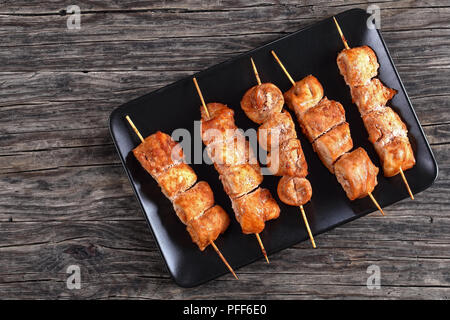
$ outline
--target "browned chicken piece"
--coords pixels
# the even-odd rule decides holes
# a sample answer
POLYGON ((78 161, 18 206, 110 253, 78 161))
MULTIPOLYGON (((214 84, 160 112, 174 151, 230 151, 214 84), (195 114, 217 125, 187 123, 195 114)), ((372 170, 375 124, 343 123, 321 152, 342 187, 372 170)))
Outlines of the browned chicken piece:
POLYGON ((234 121, 234 111, 223 104, 217 103, 209 103, 207 105, 210 117, 208 118, 205 111, 203 107, 201 107, 202 113, 201 129, 202 137, 203 142, 207 145, 211 143, 217 142, 221 142, 230 138, 236 134, 237 128, 234 121))
POLYGON ((344 78, 345 82, 351 87, 367 85, 371 78, 376 77, 379 66, 376 55, 370 47, 366 46, 362 46, 349 49, 345 49, 340 52, 337 58, 337 63, 341 74, 344 78))
POLYGON ((168 135, 159 131, 149 136, 138 146, 133 151, 134 155, 147 172, 155 178, 157 178, 162 172, 166 171, 169 167, 182 162, 184 155, 181 146, 177 143, 168 135))
POLYGON ((223 167, 223 171, 219 177, 223 185, 225 192, 232 198, 240 197, 245 194, 250 192, 258 187, 263 181, 263 177, 260 171, 259 165, 242 164, 244 165, 233 166, 229 166, 223 167))
POLYGON ((278 218, 280 213, 280 208, 270 193, 270 190, 259 188, 254 191, 243 196, 232 200, 232 204, 236 215, 236 218, 240 224, 242 229, 242 232, 246 234, 259 233, 265 228, 265 221, 278 218))
POLYGON ((196 218, 208 209, 214 205, 214 198, 213 193, 208 183, 204 181, 200 181, 190 189, 180 194, 174 199, 173 204, 175 210, 178 216, 183 223, 186 224, 192 219, 196 218))
POLYGON ((273 148, 277 148, 285 141, 293 138, 297 138, 295 126, 291 116, 288 112, 284 111, 273 115, 265 122, 258 128, 258 140, 261 147, 265 150, 269 151, 273 148))
POLYGON ((377 184, 377 176, 379 169, 372 162, 366 152, 363 148, 358 148, 351 152, 343 155, 338 159, 334 165, 334 169, 336 177, 350 200, 354 200, 358 198, 364 198, 374 189, 377 184))
POLYGON ((172 199, 181 192, 185 191, 194 185, 197 180, 197 176, 193 170, 190 166, 184 163, 180 163, 169 168, 158 176, 157 181, 163 193, 167 198, 172 199))
POLYGON ((327 99, 325 96, 316 107, 311 108, 299 119, 301 124, 302 130, 311 143, 312 142, 321 135, 337 125, 345 122, 345 111, 343 107, 339 102, 327 99))
POLYGON ((413 167, 416 163, 414 155, 409 139, 406 137, 395 137, 389 141, 380 141, 375 143, 374 146, 380 158, 383 168, 383 172, 386 177, 391 177, 399 173, 400 168, 404 171, 413 167))
POLYGON ((407 128, 400 118, 398 114, 388 107, 385 107, 378 110, 372 112, 368 114, 363 117, 364 124, 369 135, 369 141, 373 143, 381 140, 388 141, 395 137, 407 137, 407 128))
POLYGON ((233 116, 234 115, 234 111, 224 104, 216 102, 211 102, 213 103, 208 103, 206 104, 208 111, 209 115, 209 119, 203 107, 204 106, 200 106, 201 115, 201 119, 206 120, 212 119, 221 114, 224 112, 231 112, 233 116))
POLYGON ((290 109, 294 111, 297 117, 301 117, 302 114, 319 103, 319 102, 323 97, 324 92, 321 83, 312 75, 308 75, 308 76, 297 82, 295 84, 291 89, 284 93, 284 96, 286 103, 290 109))
POLYGON ((241 107, 248 117, 253 121, 260 124, 267 120, 273 115, 278 113, 282 110, 284 103, 283 95, 278 87, 271 83, 266 83, 254 86, 245 93, 241 101, 241 107))
POLYGON ((306 203, 311 199, 312 195, 312 188, 310 183, 307 179, 303 178, 287 176, 283 176, 280 180, 278 184, 277 191, 279 197, 282 202, 288 205, 294 206, 298 206, 302 205, 306 203))
MULTIPOLYGON (((243 161, 239 161, 242 163, 236 164, 237 166, 245 164, 249 164, 255 167, 255 170, 260 171, 260 168, 259 163, 257 159, 249 142, 245 140, 245 149, 243 153, 243 161)), ((220 175, 226 174, 227 170, 228 171, 229 167, 233 166, 235 165, 224 164, 214 163, 214 166, 220 175)))
POLYGON ((250 147, 248 142, 242 134, 237 134, 229 139, 225 141, 216 142, 209 144, 206 148, 208 155, 213 162, 218 165, 236 165, 245 164, 247 161, 247 156, 249 152, 250 147))
POLYGON ((267 158, 267 166, 272 173, 277 176, 288 176, 305 177, 308 173, 308 168, 307 164, 301 145, 300 141, 297 139, 291 139, 282 143, 280 149, 275 149, 268 153, 267 158))
POLYGON ((227 214, 219 205, 216 205, 211 208, 207 210, 200 216, 196 218, 189 221, 187 225, 187 230, 191 236, 193 242, 197 244, 200 250, 203 251, 211 242, 216 240, 220 234, 224 232, 229 226, 230 220, 227 214))
POLYGON ((332 173, 334 173, 334 169, 333 165, 336 160, 343 154, 349 151, 353 148, 353 144, 350 132, 349 124, 345 122, 337 126, 318 138, 313 142, 313 147, 315 152, 316 152, 323 163, 329 170, 332 173))
POLYGON ((361 115, 363 116, 368 113, 377 108, 385 106, 388 101, 393 98, 393 96, 398 92, 394 89, 392 89, 385 86, 383 84, 378 78, 373 78, 368 84, 361 86, 355 87, 351 87, 351 93, 353 101, 357 106, 361 115))

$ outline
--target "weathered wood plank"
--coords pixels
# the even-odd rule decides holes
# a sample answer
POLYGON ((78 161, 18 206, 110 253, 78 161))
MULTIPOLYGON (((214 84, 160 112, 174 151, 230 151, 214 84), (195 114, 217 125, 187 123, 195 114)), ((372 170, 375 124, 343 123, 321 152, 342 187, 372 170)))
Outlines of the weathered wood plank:
POLYGON ((448 79, 450 75, 449 58, 450 3, 446 1, 375 1, 381 8, 383 34, 439 163, 441 175, 433 187, 418 195, 416 201, 402 201, 388 208, 386 218, 373 215, 357 220, 317 237, 321 249, 313 250, 306 242, 273 255, 270 268, 261 260, 239 270, 241 282, 237 283, 228 275, 199 287, 187 290, 177 287, 169 277, 114 150, 107 128, 108 114, 117 106, 127 101, 324 18, 353 7, 365 8, 372 1, 260 1, 249 3, 242 0, 207 1, 123 1, 81 0, 76 3, 82 8, 82 30, 68 31, 63 10, 68 4, 61 0, 33 2, 19 1, 0 1, 0 60, 3 66, 0 75, 0 198, 0 298, 134 298, 143 299, 248 298, 252 299, 357 298, 391 298, 448 299, 450 295, 450 270, 449 206, 450 144, 449 137, 450 115, 448 79), (81 265, 83 289, 72 291, 65 289, 66 269, 69 264, 81 265), (382 290, 370 290, 366 288, 367 268, 372 263, 381 267, 382 290))

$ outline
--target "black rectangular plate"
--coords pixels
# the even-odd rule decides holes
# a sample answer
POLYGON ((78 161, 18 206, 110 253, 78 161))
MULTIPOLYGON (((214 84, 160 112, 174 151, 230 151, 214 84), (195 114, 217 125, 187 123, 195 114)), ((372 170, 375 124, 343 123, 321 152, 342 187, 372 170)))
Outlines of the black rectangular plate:
MULTIPOLYGON (((171 134, 177 128, 187 128, 193 136, 200 140, 198 129, 194 131, 194 121, 200 118, 200 103, 191 76, 127 103, 114 110, 110 117, 110 131, 126 172, 174 281, 181 286, 190 288, 229 272, 210 246, 202 253, 192 242, 184 226, 176 216, 169 201, 164 197, 155 181, 142 168, 130 151, 140 142, 124 118, 128 113, 144 137, 158 130, 171 134)), ((323 85, 326 97, 343 103, 355 147, 361 146, 366 149, 374 163, 379 166, 379 160, 369 141, 357 108, 352 103, 349 90, 339 72, 336 63, 336 56, 344 48, 332 19, 329 18, 201 72, 196 75, 207 102, 222 102, 234 109, 236 124, 244 130, 257 127, 246 116, 240 108, 240 101, 245 91, 256 83, 249 58, 254 58, 263 82, 273 82, 284 92, 291 87, 289 82, 270 54, 270 50, 275 50, 295 80, 299 80, 309 74, 315 75, 323 85)), ((364 10, 354 9, 341 13, 337 17, 350 46, 368 45, 376 52, 380 64, 379 77, 382 82, 399 91, 390 104, 407 124, 417 164, 406 175, 413 193, 421 192, 433 184, 438 174, 437 164, 387 49, 379 31, 366 26, 367 14, 364 10)), ((309 168, 309 176, 313 190, 313 197, 305 207, 312 231, 316 235, 377 210, 369 198, 350 202, 334 176, 330 174, 313 151, 310 143, 299 133, 309 168)), ((243 235, 235 219, 229 198, 227 197, 212 165, 192 165, 200 180, 206 180, 214 190, 216 202, 228 212, 232 221, 228 230, 215 242, 231 265, 236 269, 261 258, 262 254, 254 235, 243 235)), ((261 236, 269 255, 309 238, 298 208, 284 205, 278 198, 276 190, 279 177, 265 176, 262 186, 268 188, 281 206, 281 215, 277 220, 268 222, 261 236)), ((383 207, 409 197, 399 175, 392 178, 384 178, 380 170, 378 177, 379 184, 372 194, 383 207)), ((320 251, 320 236, 317 240, 320 251)), ((366 237, 370 238, 369 229, 366 237)))

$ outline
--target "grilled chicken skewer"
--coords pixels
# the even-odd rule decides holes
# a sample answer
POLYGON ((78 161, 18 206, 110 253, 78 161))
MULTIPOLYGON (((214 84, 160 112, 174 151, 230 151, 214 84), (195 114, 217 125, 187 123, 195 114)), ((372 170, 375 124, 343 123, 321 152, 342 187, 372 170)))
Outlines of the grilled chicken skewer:
POLYGON ((374 51, 370 47, 365 46, 350 48, 336 19, 333 17, 335 23, 345 47, 338 55, 337 62, 340 72, 351 91, 352 100, 357 106, 369 135, 369 139, 373 144, 375 149, 378 154, 382 164, 384 175, 389 178, 400 173, 410 196, 414 201, 414 197, 404 174, 404 170, 412 168, 415 164, 415 159, 410 142, 407 135, 408 133, 407 128, 397 113, 385 105, 398 91, 384 86, 379 79, 375 78, 378 72, 379 65, 374 51))
POLYGON ((316 248, 315 240, 310 229, 303 205, 309 201, 312 195, 312 189, 309 181, 305 178, 308 173, 307 169, 307 165, 302 148, 297 136, 294 123, 289 113, 282 110, 284 103, 283 93, 273 83, 266 83, 262 84, 256 67, 252 58, 250 58, 255 76, 257 81, 257 85, 250 88, 244 95, 241 101, 241 107, 249 118, 260 125, 258 132, 258 140, 262 148, 268 151, 268 157, 269 161, 268 166, 273 175, 282 176, 278 184, 277 190, 280 200, 288 205, 299 206, 302 214, 303 219, 313 247, 316 248))
POLYGON ((371 193, 377 184, 377 175, 379 170, 372 162, 363 148, 358 148, 352 152, 353 144, 348 123, 345 120, 345 110, 340 103, 323 97, 323 87, 314 76, 310 75, 298 82, 294 81, 274 51, 270 51, 293 85, 284 95, 288 107, 294 111, 304 134, 313 145, 315 151, 328 170, 335 175, 350 200, 369 196, 383 216, 383 211, 371 193))
POLYGON ((254 233, 256 236, 267 262, 269 263, 268 257, 261 240, 259 234, 265 228, 265 221, 278 218, 280 212, 280 208, 268 190, 259 187, 263 179, 259 165, 248 142, 235 125, 233 110, 220 103, 205 103, 196 79, 192 78, 202 103, 201 112, 201 135, 209 156, 212 160, 222 182, 225 191, 231 200, 237 221, 240 223, 243 233, 248 234, 254 233))
POLYGON ((204 181, 197 182, 197 176, 191 167, 184 162, 184 156, 181 145, 172 140, 170 136, 159 131, 144 139, 127 114, 126 119, 141 141, 140 145, 133 149, 134 155, 144 168, 158 183, 163 193, 172 203, 176 213, 183 224, 185 224, 193 242, 203 251, 210 244, 236 279, 238 278, 234 271, 222 254, 214 242, 228 227, 230 221, 227 213, 218 205, 214 205, 214 198, 213 193, 208 183, 204 181))

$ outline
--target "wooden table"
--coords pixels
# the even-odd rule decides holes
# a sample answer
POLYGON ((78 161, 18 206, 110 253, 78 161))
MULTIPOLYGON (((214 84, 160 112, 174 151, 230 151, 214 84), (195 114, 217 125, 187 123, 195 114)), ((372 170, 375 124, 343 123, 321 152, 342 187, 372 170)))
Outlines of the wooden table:
POLYGON ((373 214, 316 237, 319 249, 313 250, 308 241, 273 255, 269 266, 262 260, 239 269, 240 282, 227 275, 196 288, 186 289, 178 287, 170 278, 133 194, 108 132, 108 116, 113 109, 125 102, 315 22, 353 7, 368 8, 364 1, 256 1, 252 4, 243 0, 205 1, 121 1, 79 0, 75 2, 81 9, 81 30, 67 30, 66 1, 15 1, 1 1, 0 17, 0 298, 138 298, 146 299, 253 298, 299 299, 308 298, 422 298, 448 299, 450 295, 450 102, 450 1, 376 1, 381 8, 381 30, 440 166, 439 178, 431 188, 417 195, 415 201, 406 200, 386 208, 387 217, 373 214), (81 289, 70 290, 66 287, 67 269, 71 264, 81 267, 81 289), (370 290, 366 285, 369 265, 378 265, 381 271, 381 288, 370 290))

